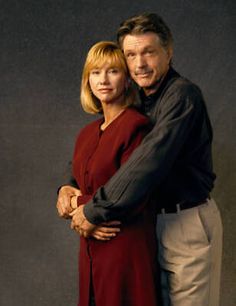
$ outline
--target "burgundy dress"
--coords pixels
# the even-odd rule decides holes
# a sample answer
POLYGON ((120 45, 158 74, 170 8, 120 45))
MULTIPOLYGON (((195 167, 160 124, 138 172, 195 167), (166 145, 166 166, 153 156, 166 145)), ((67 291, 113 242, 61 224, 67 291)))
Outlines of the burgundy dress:
MULTIPOLYGON (((156 279, 157 273, 156 260, 155 215, 151 204, 146 201, 147 205, 143 203, 139 207, 134 217, 127 222, 122 223, 120 233, 109 241, 104 242, 91 238, 87 239, 80 237, 79 267, 79 306, 89 306, 89 293, 91 281, 93 283, 95 300, 96 306, 157 306, 157 296, 156 279)), ((140 143, 147 130, 148 122, 147 118, 137 112, 135 109, 130 108, 121 113, 103 132, 99 129, 104 120, 102 119, 95 121, 85 127, 78 136, 75 148, 73 162, 73 173, 83 195, 79 198, 80 203, 86 203, 93 195, 100 186, 104 185, 117 170, 128 158, 132 152, 140 143)))

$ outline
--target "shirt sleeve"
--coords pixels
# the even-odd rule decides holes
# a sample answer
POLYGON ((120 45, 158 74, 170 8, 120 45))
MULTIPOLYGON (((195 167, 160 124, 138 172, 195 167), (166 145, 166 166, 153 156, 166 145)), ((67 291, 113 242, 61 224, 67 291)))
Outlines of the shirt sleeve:
POLYGON ((141 144, 133 153, 127 161, 116 173, 107 184, 99 189, 93 198, 84 208, 84 213, 86 217, 91 223, 98 224, 102 222, 116 219, 125 214, 131 209, 135 209, 137 205, 141 204, 143 199, 149 190, 161 182, 169 172, 201 111, 201 96, 200 91, 193 85, 179 92, 173 91, 166 93, 165 98, 161 101, 162 105, 155 125, 150 133, 146 136, 141 144))

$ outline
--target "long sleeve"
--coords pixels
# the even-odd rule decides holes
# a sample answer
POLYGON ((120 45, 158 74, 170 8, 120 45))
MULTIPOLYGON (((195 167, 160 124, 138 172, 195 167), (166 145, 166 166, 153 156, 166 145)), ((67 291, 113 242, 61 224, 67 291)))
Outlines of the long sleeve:
POLYGON ((68 186, 68 185, 72 187, 74 187, 78 189, 79 189, 79 187, 75 179, 72 174, 72 162, 70 161, 67 166, 64 173, 63 174, 62 179, 63 177, 63 183, 59 186, 57 190, 57 194, 59 193, 60 189, 64 186, 68 186))
POLYGON ((118 218, 122 214, 126 214, 128 209, 133 208, 140 203, 145 195, 149 191, 162 182, 171 170, 180 153, 184 148, 189 137, 203 112, 203 99, 198 88, 190 83, 184 84, 183 86, 175 87, 165 93, 165 97, 161 100, 155 110, 156 122, 151 132, 146 136, 141 144, 133 153, 129 159, 117 172, 109 181, 107 184, 99 189, 93 198, 86 206, 84 210, 85 215, 90 222, 97 224, 118 218))

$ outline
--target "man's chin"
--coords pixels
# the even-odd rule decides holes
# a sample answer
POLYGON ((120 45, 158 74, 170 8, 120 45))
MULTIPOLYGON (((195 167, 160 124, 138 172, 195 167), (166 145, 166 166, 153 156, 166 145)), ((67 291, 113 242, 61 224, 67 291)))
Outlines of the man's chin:
POLYGON ((152 79, 136 79, 135 81, 139 87, 143 89, 144 91, 145 92, 149 94, 153 93, 159 88, 161 81, 162 83, 163 77, 162 77, 157 80, 156 81, 152 79))
POLYGON ((148 88, 152 86, 152 82, 149 80, 142 78, 144 79, 139 78, 139 79, 134 80, 137 84, 139 87, 144 88, 148 88))

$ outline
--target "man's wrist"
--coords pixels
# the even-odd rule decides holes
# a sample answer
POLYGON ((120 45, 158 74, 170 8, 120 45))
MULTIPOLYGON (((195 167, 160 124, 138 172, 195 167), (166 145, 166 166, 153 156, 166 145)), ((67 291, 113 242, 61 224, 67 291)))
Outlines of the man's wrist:
POLYGON ((91 200, 91 201, 84 205, 83 210, 84 215, 87 220, 92 224, 97 225, 98 225, 105 221, 102 218, 98 213, 96 208, 91 200))

